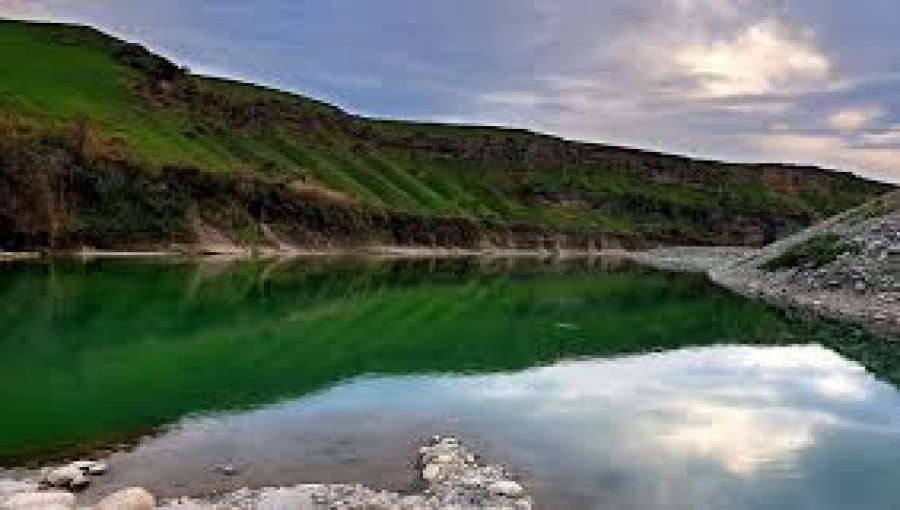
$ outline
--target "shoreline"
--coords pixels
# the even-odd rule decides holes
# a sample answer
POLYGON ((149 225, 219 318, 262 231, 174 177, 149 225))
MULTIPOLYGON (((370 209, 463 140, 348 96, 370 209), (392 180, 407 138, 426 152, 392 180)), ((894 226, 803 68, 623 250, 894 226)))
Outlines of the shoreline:
POLYGON ((822 320, 849 322, 877 334, 900 335, 900 308, 894 300, 882 302, 878 296, 860 296, 826 290, 811 292, 786 284, 759 270, 751 271, 738 267, 740 262, 760 253, 759 248, 677 246, 635 250, 619 248, 599 249, 557 249, 441 248, 406 246, 369 245, 371 246, 302 249, 294 247, 266 248, 206 247, 202 250, 177 248, 162 250, 139 251, 86 249, 51 253, 25 252, 0 252, 0 263, 62 259, 86 261, 107 259, 136 260, 181 260, 203 262, 288 261, 306 258, 325 258, 334 257, 388 260, 447 258, 519 259, 564 260, 607 258, 625 260, 666 271, 702 273, 709 277, 714 283, 750 299, 758 299, 778 307, 810 314, 822 320))
POLYGON ((861 327, 877 336, 900 337, 900 295, 889 293, 854 294, 842 288, 811 291, 784 279, 786 273, 768 273, 760 269, 741 267, 741 262, 761 251, 754 249, 730 248, 675 247, 636 252, 626 252, 625 256, 630 260, 663 270, 703 273, 717 285, 750 299, 758 299, 776 307, 814 317, 819 320, 836 321, 861 327))
POLYGON ((819 320, 836 321, 861 327, 874 335, 900 338, 900 307, 894 297, 884 299, 876 295, 852 295, 844 293, 824 290, 812 292, 796 288, 790 285, 770 282, 770 278, 760 275, 731 272, 725 271, 711 271, 709 275, 712 281, 721 286, 750 299, 757 299, 777 307, 813 316, 819 320))
MULTIPOLYGON (((225 510, 286 509, 306 510, 349 509, 391 510, 396 509, 420 510, 457 509, 530 510, 533 506, 532 497, 514 475, 503 466, 484 461, 453 436, 435 436, 422 445, 415 456, 416 488, 408 494, 376 489, 357 484, 306 484, 279 487, 247 488, 201 497, 184 497, 160 500, 142 487, 124 488, 106 495, 94 505, 87 504, 78 495, 93 479, 106 476, 109 466, 103 460, 84 460, 53 468, 45 468, 38 477, 29 479, 0 479, 0 508, 7 510, 32 510, 41 509, 68 510, 84 509, 105 510, 225 510)), ((233 466, 224 465, 212 467, 224 476, 238 474, 233 466)))
POLYGON ((560 259, 617 256, 623 256, 629 252, 619 249, 568 249, 550 250, 546 249, 442 248, 377 245, 370 246, 329 248, 277 248, 217 249, 189 250, 176 249, 140 251, 87 249, 41 253, 37 252, 0 252, 0 263, 28 260, 57 259, 87 260, 104 259, 179 259, 205 261, 276 260, 287 260, 311 257, 352 257, 396 259, 485 257, 483 258, 527 258, 560 259))

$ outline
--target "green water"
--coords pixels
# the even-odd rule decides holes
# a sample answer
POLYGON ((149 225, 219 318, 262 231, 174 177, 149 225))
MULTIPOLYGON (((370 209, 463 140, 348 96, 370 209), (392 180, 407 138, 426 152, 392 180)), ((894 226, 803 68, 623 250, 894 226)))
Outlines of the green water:
MULTIPOLYGON (((362 389, 334 399, 349 407, 391 402, 394 426, 401 427, 406 405, 444 385, 444 377, 492 377, 491 383, 527 380, 531 371, 573 360, 602 364, 579 369, 581 374, 597 374, 590 388, 646 377, 668 388, 682 380, 657 370, 615 376, 621 356, 679 352, 688 347, 751 345, 761 353, 777 345, 820 345, 864 366, 883 381, 898 381, 898 353, 885 344, 849 335, 842 329, 796 321, 761 303, 740 298, 712 285, 704 277, 669 273, 611 263, 546 263, 464 260, 378 262, 342 260, 308 260, 287 264, 241 263, 217 265, 165 262, 23 263, 0 266, 0 404, 0 459, 6 466, 119 441, 204 416, 256 416, 255 411, 284 402, 308 410, 307 398, 359 380, 362 389)), ((896 389, 882 389, 886 400, 878 405, 894 412, 900 409, 896 389)), ((616 399, 637 405, 639 390, 622 391, 616 399)), ((724 384, 721 379, 708 379, 706 389, 691 381, 699 394, 724 384)), ((453 399, 441 413, 460 405, 458 419, 472 410, 453 399)), ((479 411, 476 416, 496 415, 501 431, 511 416, 479 411)), ((591 411, 591 420, 603 421, 602 406, 591 411)), ((730 372, 709 369, 732 383, 730 372)), ((695 365, 678 373, 699 373, 695 365)), ((294 423, 289 419, 277 421, 282 428, 294 423)), ((550 395, 536 395, 535 400, 543 403, 550 395)), ((823 353, 809 353, 813 364, 823 353)), ((578 401, 566 401, 576 412, 578 401)), ((266 436, 262 425, 255 433, 266 436)))
POLYGON ((362 374, 484 373, 519 369, 573 357, 635 352, 717 342, 777 342, 807 331, 760 304, 732 297, 697 278, 639 270, 613 271, 575 266, 486 266, 473 261, 440 261, 379 263, 311 261, 282 266, 247 263, 225 266, 105 261, 85 265, 72 263, 7 265, 0 267, 0 347, 0 400, 5 408, 0 425, 0 457, 7 459, 126 437, 169 423, 189 413, 247 408, 307 393, 362 374))

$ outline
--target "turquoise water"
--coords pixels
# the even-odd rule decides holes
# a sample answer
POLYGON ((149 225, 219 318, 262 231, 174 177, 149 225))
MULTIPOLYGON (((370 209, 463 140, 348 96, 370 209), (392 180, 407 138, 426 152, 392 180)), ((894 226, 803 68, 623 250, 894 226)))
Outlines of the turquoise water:
POLYGON ((1 458, 9 466, 142 437, 136 447, 112 456, 112 474, 93 490, 141 483, 164 495, 241 486, 353 480, 400 491, 415 483, 410 465, 417 445, 434 433, 458 433, 489 457, 508 464, 534 492, 540 505, 552 508, 656 509, 897 508, 900 501, 900 394, 890 381, 897 381, 897 349, 878 341, 851 337, 840 329, 794 321, 767 306, 732 295, 695 276, 669 274, 607 262, 558 264, 477 260, 380 262, 318 260, 278 265, 105 262, 7 265, 0 268, 0 346, 1 458), (224 479, 208 469, 219 462, 238 465, 240 476, 224 479))

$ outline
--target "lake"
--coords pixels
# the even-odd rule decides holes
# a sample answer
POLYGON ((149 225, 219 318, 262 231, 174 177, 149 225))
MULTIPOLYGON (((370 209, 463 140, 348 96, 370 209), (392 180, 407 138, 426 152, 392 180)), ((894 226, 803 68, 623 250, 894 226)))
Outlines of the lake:
POLYGON ((699 276, 655 271, 612 260, 553 262, 465 259, 387 261, 314 259, 280 263, 197 263, 166 261, 29 262, 0 265, 0 404, 0 463, 10 468, 110 448, 111 473, 90 490, 98 494, 122 486, 143 485, 161 495, 199 494, 242 486, 323 482, 362 482, 379 488, 406 490, 415 484, 412 464, 417 447, 433 434, 457 434, 491 460, 507 464, 533 493, 540 509, 896 509, 900 503, 900 355, 896 346, 835 326, 797 321, 766 305, 728 293, 699 276), (209 469, 219 463, 237 466, 239 475, 227 478, 209 469))

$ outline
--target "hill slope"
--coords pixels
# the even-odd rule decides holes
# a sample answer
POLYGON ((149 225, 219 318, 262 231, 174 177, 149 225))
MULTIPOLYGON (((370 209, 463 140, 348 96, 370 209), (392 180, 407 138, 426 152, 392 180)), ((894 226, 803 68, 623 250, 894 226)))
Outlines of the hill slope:
POLYGON ((564 243, 669 244, 762 244, 849 207, 889 188, 848 174, 785 165, 733 165, 560 139, 520 130, 440 125, 365 119, 309 99, 251 85, 197 76, 146 50, 83 27, 0 20, 0 250, 79 246, 128 247, 195 242, 199 232, 212 230, 237 243, 357 244, 366 243, 533 246, 565 233, 564 243))
POLYGON ((893 192, 771 245, 732 265, 714 271, 714 278, 736 289, 810 310, 820 315, 861 322, 875 329, 900 334, 900 192, 893 192))

